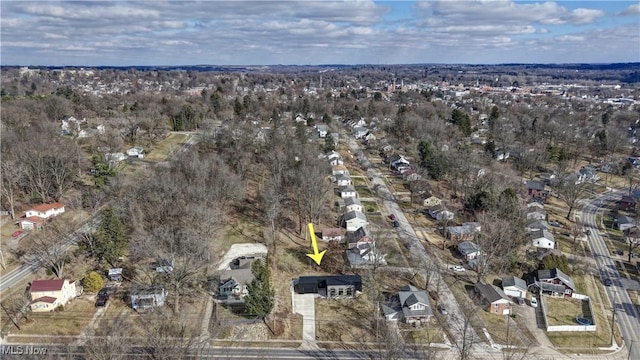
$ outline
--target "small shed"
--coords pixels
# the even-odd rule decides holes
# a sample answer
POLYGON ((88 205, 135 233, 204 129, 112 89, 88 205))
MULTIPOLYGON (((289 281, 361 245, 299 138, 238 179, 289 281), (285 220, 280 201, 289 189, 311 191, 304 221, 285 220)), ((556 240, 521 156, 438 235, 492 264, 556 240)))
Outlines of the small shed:
POLYGON ((123 280, 122 274, 123 270, 122 268, 113 268, 108 270, 108 279, 111 281, 122 282, 123 280))

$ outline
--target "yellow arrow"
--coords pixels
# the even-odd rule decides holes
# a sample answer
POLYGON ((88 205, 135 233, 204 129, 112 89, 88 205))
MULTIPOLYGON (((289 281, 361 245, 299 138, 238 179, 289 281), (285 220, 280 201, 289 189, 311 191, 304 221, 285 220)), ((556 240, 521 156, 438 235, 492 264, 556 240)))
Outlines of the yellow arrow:
POLYGON ((313 254, 305 254, 309 257, 315 261, 317 265, 320 265, 322 259, 327 250, 323 250, 322 252, 318 252, 318 248, 314 231, 313 225, 314 224, 310 223, 308 225, 309 231, 311 238, 312 247, 314 252, 313 254))

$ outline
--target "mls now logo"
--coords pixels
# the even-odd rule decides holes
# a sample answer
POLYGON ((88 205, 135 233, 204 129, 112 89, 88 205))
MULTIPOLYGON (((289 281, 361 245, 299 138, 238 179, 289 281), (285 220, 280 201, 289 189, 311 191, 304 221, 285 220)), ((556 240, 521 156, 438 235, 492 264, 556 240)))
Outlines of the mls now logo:
POLYGON ((46 354, 47 350, 45 347, 24 346, 20 345, 14 346, 10 345, 2 346, 2 350, 1 350, 0 354, 5 355, 42 355, 46 354))

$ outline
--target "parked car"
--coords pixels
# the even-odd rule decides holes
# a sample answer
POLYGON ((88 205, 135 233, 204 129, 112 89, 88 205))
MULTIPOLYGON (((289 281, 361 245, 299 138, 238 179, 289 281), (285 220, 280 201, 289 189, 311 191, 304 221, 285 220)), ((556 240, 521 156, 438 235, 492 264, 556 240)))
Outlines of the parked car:
POLYGON ((448 315, 448 311, 447 310, 443 305, 439 304, 437 307, 438 311, 443 315, 448 315))
POLYGON ((603 281, 604 285, 607 286, 611 286, 612 284, 612 280, 609 278, 605 278, 603 281))
POLYGON ((530 302, 531 307, 537 308, 538 304, 537 299, 535 297, 531 297, 530 302))
POLYGON ((106 296, 99 297, 96 302, 95 305, 97 307, 101 307, 106 306, 107 303, 109 299, 109 297, 105 295, 106 296))
POLYGON ((556 221, 549 221, 549 224, 554 227, 561 227, 561 224, 556 221))
POLYGON ((100 289, 97 295, 98 298, 105 297, 106 297, 110 294, 109 293, 107 288, 103 288, 101 289, 100 289))
POLYGON ((394 228, 398 228, 400 225, 398 221, 396 220, 394 220, 392 224, 394 228))
POLYGON ((16 238, 17 237, 21 235, 23 231, 21 230, 17 230, 12 233, 12 237, 16 238))
POLYGON ((391 219, 393 221, 397 220, 396 219, 396 218, 395 214, 391 214, 389 215, 389 219, 391 219))
POLYGON ((463 266, 457 265, 455 265, 451 267, 452 270, 456 272, 465 272, 466 270, 463 266))

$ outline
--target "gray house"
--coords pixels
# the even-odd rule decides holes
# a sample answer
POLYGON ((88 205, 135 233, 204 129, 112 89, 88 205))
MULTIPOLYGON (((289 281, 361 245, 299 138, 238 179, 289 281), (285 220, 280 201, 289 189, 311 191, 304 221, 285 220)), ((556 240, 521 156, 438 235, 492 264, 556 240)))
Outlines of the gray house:
POLYGON ((470 241, 463 241, 457 245, 457 248, 460 253, 465 260, 469 261, 474 259, 480 255, 480 251, 477 245, 474 243, 470 241))
POLYGON ((247 286, 254 278, 251 268, 252 261, 263 261, 263 258, 259 257, 242 257, 232 261, 230 270, 224 270, 220 273, 219 294, 227 304, 240 303, 244 303, 244 298, 248 293, 247 286))
POLYGON ((157 307, 161 307, 164 306, 168 292, 162 287, 158 285, 138 285, 132 287, 130 291, 131 307, 135 310, 145 310, 157 307))
POLYGON ((404 285, 397 294, 391 297, 387 303, 381 306, 386 319, 390 321, 396 321, 401 320, 409 324, 420 324, 429 322, 433 316, 433 312, 430 305, 427 292, 419 289, 411 285, 404 285))

